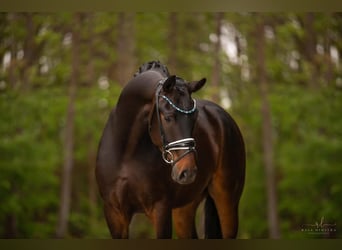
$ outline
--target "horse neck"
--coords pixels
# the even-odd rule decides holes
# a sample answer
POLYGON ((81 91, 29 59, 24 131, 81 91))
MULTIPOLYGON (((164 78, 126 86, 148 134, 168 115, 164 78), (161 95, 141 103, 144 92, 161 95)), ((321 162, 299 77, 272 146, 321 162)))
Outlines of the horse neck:
POLYGON ((141 140, 141 138, 148 138, 148 114, 153 107, 152 103, 153 101, 155 90, 159 80, 163 78, 160 73, 151 71, 140 75, 129 82, 123 90, 120 96, 116 109, 115 126, 116 134, 115 136, 118 148, 122 148, 124 155, 131 154, 135 151, 138 144, 141 140))

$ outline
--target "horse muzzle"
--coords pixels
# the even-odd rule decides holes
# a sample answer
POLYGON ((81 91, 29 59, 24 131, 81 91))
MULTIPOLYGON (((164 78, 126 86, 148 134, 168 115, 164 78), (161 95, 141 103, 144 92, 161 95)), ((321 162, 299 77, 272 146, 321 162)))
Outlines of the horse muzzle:
POLYGON ((172 169, 172 171, 171 176, 174 181, 180 184, 184 185, 193 183, 195 181, 197 173, 197 168, 196 166, 190 167, 183 167, 183 168, 177 165, 174 165, 172 169))
POLYGON ((197 170, 195 153, 196 155, 195 144, 195 140, 192 138, 186 138, 184 139, 178 140, 167 144, 163 149, 162 156, 164 161, 172 166, 172 172, 171 176, 174 181, 180 184, 189 184, 195 181, 197 170))

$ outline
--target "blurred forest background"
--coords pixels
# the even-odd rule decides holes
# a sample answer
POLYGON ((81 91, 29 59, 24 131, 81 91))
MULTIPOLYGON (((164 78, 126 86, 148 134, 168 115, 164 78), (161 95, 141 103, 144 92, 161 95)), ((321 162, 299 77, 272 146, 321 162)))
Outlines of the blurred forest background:
MULTIPOLYGON (((342 237, 342 61, 342 13, 92 13, 0 13, 0 238, 106 238, 110 236, 106 225, 94 176, 94 169, 98 142, 110 111, 115 104, 122 88, 144 62, 157 59, 168 66, 170 72, 189 80, 207 77, 208 83, 195 97, 214 100, 219 103, 235 118, 243 133, 247 147, 247 172, 245 189, 241 200, 239 238, 285 238, 342 237)), ((132 226, 132 238, 155 237, 150 225, 143 216, 138 216, 132 226)))

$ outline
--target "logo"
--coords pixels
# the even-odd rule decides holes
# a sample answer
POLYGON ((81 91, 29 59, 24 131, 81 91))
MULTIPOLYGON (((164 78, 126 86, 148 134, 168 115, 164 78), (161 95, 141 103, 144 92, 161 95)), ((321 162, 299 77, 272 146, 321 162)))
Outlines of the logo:
POLYGON ((336 223, 327 223, 324 221, 324 217, 321 217, 320 223, 316 222, 313 224, 302 224, 301 227, 301 232, 304 232, 309 234, 328 235, 333 234, 337 231, 336 227, 336 223))

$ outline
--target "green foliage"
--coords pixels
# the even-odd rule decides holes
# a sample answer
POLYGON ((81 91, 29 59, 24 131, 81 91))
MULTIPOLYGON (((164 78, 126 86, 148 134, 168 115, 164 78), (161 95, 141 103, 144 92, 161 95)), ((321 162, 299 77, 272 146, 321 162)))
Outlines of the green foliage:
POLYGON ((282 86, 273 94, 273 109, 277 133, 283 136, 277 138, 276 159, 281 177, 279 182, 280 212, 280 218, 288 222, 283 229, 285 237, 303 237, 298 233, 298 229, 303 224, 313 223, 323 217, 330 223, 336 223, 342 219, 338 211, 342 201, 342 192, 339 178, 342 173, 340 166, 342 158, 340 151, 342 147, 342 135, 341 131, 342 121, 338 112, 342 107, 341 92, 333 89, 323 89, 320 93, 304 90, 299 87, 286 87, 282 86))
MULTIPOLYGON (((0 181, 0 196, 1 204, 7 204, 0 207, 0 221, 5 221, 7 216, 12 216, 16 217, 16 222, 21 237, 48 237, 52 235, 54 229, 53 224, 56 220, 56 216, 50 213, 58 208, 58 178, 56 174, 57 167, 61 165, 61 150, 60 135, 61 123, 64 116, 65 98, 60 89, 55 89, 47 90, 43 89, 23 96, 17 93, 9 92, 0 95, 1 110, 0 135, 1 133, 0 149, 1 153, 0 164, 1 173, 2 177, 0 181), (61 98, 54 98, 57 96, 61 98), (43 226, 50 225, 50 227, 43 226)), ((3 235, 5 228, 0 228, 0 235, 3 235)))
MULTIPOLYGON (((340 165, 342 158, 341 152, 342 146, 342 135, 341 131, 342 121, 339 111, 342 107, 342 93, 333 89, 322 89, 321 92, 311 91, 299 86, 278 85, 273 88, 270 98, 276 144, 274 159, 278 176, 279 216, 284 238, 304 238, 310 236, 300 231, 302 224, 313 224, 324 216, 326 223, 338 223, 342 219, 339 209, 342 203, 342 190, 339 179, 342 173, 340 165)), ((240 109, 235 109, 234 113, 240 122, 247 146, 247 171, 245 191, 242 198, 240 211, 241 225, 240 237, 267 237, 266 216, 266 203, 263 168, 261 163, 260 140, 257 136, 260 132, 260 120, 254 115, 261 112, 259 103, 252 102, 240 109)))

